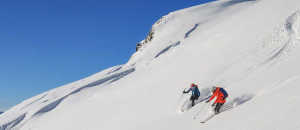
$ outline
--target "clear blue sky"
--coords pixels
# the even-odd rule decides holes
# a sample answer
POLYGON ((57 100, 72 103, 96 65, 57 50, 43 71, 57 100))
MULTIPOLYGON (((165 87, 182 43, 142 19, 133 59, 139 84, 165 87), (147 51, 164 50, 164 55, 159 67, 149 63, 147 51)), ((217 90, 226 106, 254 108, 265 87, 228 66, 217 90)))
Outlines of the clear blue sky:
POLYGON ((0 0, 0 88, 1 92, 0 97, 0 109, 6 109, 26 99, 45 91, 83 78, 112 66, 120 64, 124 64, 135 50, 135 46, 137 42, 143 40, 154 22, 167 13, 176 10, 200 4, 212 0, 0 0))

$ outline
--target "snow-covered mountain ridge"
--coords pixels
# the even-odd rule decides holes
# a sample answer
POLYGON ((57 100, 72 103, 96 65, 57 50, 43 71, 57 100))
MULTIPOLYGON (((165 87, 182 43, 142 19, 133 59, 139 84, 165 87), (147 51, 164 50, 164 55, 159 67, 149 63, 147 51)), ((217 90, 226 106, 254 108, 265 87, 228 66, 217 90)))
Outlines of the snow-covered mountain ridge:
POLYGON ((0 130, 9 130, 13 129, 30 130, 93 130, 97 129, 124 130, 146 129, 153 130, 172 129, 176 130, 186 129, 197 130, 195 129, 212 130, 220 129, 231 130, 271 130, 296 129, 300 128, 297 117, 300 113, 298 109, 300 105, 299 87, 297 87, 300 82, 300 60, 300 49, 299 45, 300 35, 300 1, 296 0, 221 0, 172 12, 161 19, 153 25, 153 38, 131 57, 127 64, 113 67, 86 78, 43 93, 25 101, 7 111, 0 116, 0 130), (198 83, 202 91, 214 85, 225 87, 229 94, 228 104, 237 103, 237 106, 216 116, 204 125, 192 118, 202 107, 205 103, 200 103, 185 113, 178 113, 177 109, 182 90, 193 82, 198 83))

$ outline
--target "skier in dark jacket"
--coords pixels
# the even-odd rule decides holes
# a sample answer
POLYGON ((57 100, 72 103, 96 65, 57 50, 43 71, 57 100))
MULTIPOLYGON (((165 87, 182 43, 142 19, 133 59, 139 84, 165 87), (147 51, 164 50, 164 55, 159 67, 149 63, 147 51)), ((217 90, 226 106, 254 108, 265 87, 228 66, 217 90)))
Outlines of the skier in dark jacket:
POLYGON ((192 83, 190 87, 186 92, 184 89, 183 93, 189 93, 191 90, 192 94, 190 98, 190 101, 192 101, 192 106, 196 105, 195 104, 195 100, 197 100, 200 96, 200 92, 197 85, 193 83, 192 83))
POLYGON ((228 95, 225 89, 223 88, 214 86, 211 91, 212 91, 213 95, 209 98, 210 99, 206 101, 206 103, 210 102, 212 100, 216 97, 216 99, 212 106, 215 106, 214 110, 216 115, 217 114, 220 112, 220 109, 225 102, 226 102, 226 97, 227 99, 228 95))

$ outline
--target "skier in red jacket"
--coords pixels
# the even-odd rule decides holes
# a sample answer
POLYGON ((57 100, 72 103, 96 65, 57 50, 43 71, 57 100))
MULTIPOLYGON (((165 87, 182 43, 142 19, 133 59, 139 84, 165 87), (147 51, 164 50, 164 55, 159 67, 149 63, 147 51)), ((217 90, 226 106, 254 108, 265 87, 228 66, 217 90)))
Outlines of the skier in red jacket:
POLYGON ((212 106, 215 106, 214 110, 216 115, 217 114, 220 112, 220 109, 225 102, 226 102, 226 97, 227 99, 228 95, 225 89, 220 87, 215 87, 215 85, 212 89, 212 91, 213 95, 211 96, 209 100, 206 101, 206 103, 210 102, 212 100, 216 97, 216 99, 212 106))

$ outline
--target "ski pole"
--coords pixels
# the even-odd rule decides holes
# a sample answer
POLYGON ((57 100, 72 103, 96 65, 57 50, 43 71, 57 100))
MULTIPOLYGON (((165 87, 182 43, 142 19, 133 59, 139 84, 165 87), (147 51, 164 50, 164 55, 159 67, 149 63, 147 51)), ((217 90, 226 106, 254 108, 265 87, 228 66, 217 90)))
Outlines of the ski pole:
MULTIPOLYGON (((183 93, 182 92, 180 97, 181 99, 184 94, 185 93, 183 93)), ((184 90, 185 92, 186 87, 184 90)))

